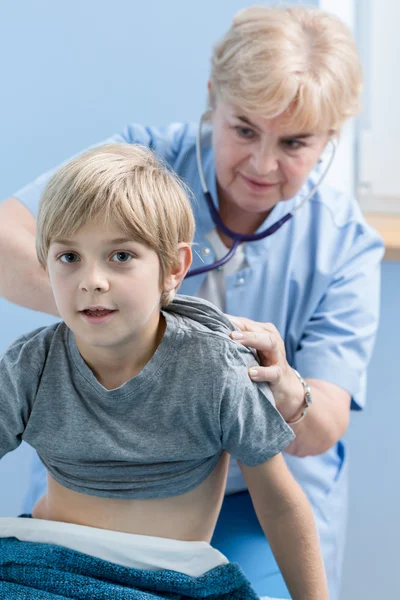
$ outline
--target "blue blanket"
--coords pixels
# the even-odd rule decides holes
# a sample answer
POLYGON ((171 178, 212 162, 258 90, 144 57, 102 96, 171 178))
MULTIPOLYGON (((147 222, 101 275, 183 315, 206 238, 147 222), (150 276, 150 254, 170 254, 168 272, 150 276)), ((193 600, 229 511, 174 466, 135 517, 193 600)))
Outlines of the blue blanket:
POLYGON ((56 545, 20 541, 14 538, 2 538, 0 542, 0 600, 60 600, 64 599, 89 600, 157 600, 163 599, 176 600, 203 599, 214 600, 259 600, 238 565, 231 563, 217 567, 197 578, 173 571, 147 571, 124 567, 56 545))

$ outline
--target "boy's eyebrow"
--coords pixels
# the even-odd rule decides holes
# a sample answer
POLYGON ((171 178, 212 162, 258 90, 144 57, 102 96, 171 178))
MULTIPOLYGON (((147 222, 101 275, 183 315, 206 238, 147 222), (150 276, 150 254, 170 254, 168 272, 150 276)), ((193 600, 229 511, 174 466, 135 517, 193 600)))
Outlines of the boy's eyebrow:
POLYGON ((118 238, 108 241, 107 240, 107 244, 111 245, 127 243, 127 242, 131 242, 134 243, 135 241, 133 238, 123 237, 119 238, 118 238))
POLYGON ((71 245, 74 243, 70 240, 60 239, 55 239, 51 242, 54 244, 67 245, 71 245))
MULTIPOLYGON (((134 243, 135 241, 134 239, 127 237, 120 237, 122 238, 118 238, 110 240, 106 240, 104 244, 111 245, 115 245, 130 242, 134 243)), ((72 245, 77 245, 77 243, 78 242, 65 239, 54 239, 52 243, 69 246, 72 245)))

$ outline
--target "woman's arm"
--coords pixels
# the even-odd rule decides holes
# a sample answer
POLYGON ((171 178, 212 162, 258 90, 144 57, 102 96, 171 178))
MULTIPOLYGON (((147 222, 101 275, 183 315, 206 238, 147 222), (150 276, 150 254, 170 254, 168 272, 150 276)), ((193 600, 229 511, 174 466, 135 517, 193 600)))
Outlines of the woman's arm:
POLYGON ((37 260, 35 248, 35 233, 36 227, 34 218, 26 207, 18 199, 12 198, 0 204, 0 254, 2 258, 0 262, 0 295, 9 301, 28 308, 50 314, 58 315, 52 291, 46 274, 37 260))
MULTIPOLYGON (((345 432, 349 422, 350 401, 362 408, 364 401, 364 377, 372 353, 378 325, 379 316, 380 264, 384 249, 381 239, 361 218, 357 227, 342 228, 342 238, 337 240, 345 250, 338 253, 338 259, 325 290, 315 302, 312 312, 305 321, 290 358, 291 365, 296 368, 311 387, 312 403, 304 419, 293 427, 297 437, 288 449, 290 453, 300 456, 322 453, 335 444, 345 432)), ((259 373, 254 377, 250 368, 250 377, 255 381, 265 381, 269 383, 278 408, 285 420, 291 422, 301 415, 304 392, 302 385, 288 363, 284 343, 278 330, 270 323, 257 323, 248 319, 232 318, 243 332, 242 343, 258 349, 261 365, 255 370, 259 373)), ((232 338, 238 335, 233 331, 232 338)))
MULTIPOLYGON (((302 421, 293 425, 297 438, 287 451, 298 456, 322 453, 337 442, 346 430, 349 420, 350 400, 361 408, 364 402, 364 377, 372 352, 377 331, 379 315, 380 265, 384 250, 381 238, 360 218, 358 225, 341 229, 342 236, 336 240, 345 251, 338 253, 338 259, 325 290, 315 302, 294 344, 290 358, 291 364, 310 385, 313 402, 302 421)), ((278 330, 270 323, 257 323, 248 319, 232 318, 243 332, 242 343, 258 349, 261 365, 256 370, 259 375, 253 376, 250 368, 250 377, 255 381, 265 381, 269 383, 278 408, 285 420, 292 421, 301 416, 304 389, 288 363, 284 343, 278 330)), ((238 335, 233 331, 232 338, 238 335)))
POLYGON ((281 453, 259 466, 253 467, 239 465, 248 486, 259 522, 268 540, 293 600, 329 600, 326 578, 318 538, 310 505, 305 495, 288 470, 281 453))
POLYGON ((311 388, 312 405, 305 418, 297 424, 291 425, 296 435, 296 439, 284 450, 288 453, 300 457, 319 454, 329 449, 344 435, 348 427, 350 419, 350 410, 351 398, 349 393, 335 384, 315 379, 306 379, 311 388))

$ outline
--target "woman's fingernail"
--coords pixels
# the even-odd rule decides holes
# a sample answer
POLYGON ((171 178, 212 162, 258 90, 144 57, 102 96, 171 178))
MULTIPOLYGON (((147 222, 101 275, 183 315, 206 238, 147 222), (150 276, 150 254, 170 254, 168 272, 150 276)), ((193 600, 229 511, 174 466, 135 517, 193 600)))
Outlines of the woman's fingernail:
POLYGON ((242 339, 243 337, 243 333, 240 331, 234 331, 231 333, 231 337, 234 339, 242 339))
POLYGON ((259 373, 258 369, 254 368, 251 368, 249 371, 250 376, 253 377, 258 377, 259 373))

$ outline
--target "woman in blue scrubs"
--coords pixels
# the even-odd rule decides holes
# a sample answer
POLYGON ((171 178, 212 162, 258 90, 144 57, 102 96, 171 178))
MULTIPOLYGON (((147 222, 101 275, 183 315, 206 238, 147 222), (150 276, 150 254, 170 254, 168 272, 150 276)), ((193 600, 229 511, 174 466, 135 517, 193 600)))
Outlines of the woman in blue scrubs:
MULTIPOLYGON (((355 200, 322 185, 315 189, 321 174, 320 158, 325 149, 332 151, 332 143, 346 119, 358 113, 362 75, 357 52, 347 28, 334 17, 312 8, 252 7, 237 14, 229 31, 214 48, 209 86, 209 106, 200 133, 200 161, 206 185, 224 223, 213 223, 201 182, 196 145, 199 126, 179 123, 159 129, 134 124, 108 140, 148 145, 175 170, 194 192, 193 206, 197 225, 194 268, 208 266, 212 269, 185 280, 181 292, 210 299, 229 314, 243 317, 237 320, 243 331, 241 341, 258 349, 262 365, 249 377, 270 383, 278 408, 297 435, 284 458, 311 501, 318 527, 332 599, 338 599, 346 520, 347 482, 347 451, 341 439, 348 425, 350 408, 361 410, 365 401, 365 375, 378 324, 379 266, 384 250, 380 237, 366 223, 355 200), (270 236, 240 244, 230 261, 216 269, 210 267, 227 253, 234 243, 225 228, 249 237, 280 221, 287 213, 294 215, 270 236)), ((48 283, 37 262, 34 245, 34 222, 41 193, 50 172, 16 193, 0 207, 0 232, 3 263, 2 294, 11 301, 42 311, 57 314, 48 283), (16 280, 15 273, 25 274, 16 280)), ((246 487, 236 464, 231 465, 224 506, 212 542, 233 561, 239 562, 257 590, 262 595, 289 597, 267 542, 257 522, 246 487)), ((36 458, 26 508, 28 512, 46 488, 44 469, 36 458)))

